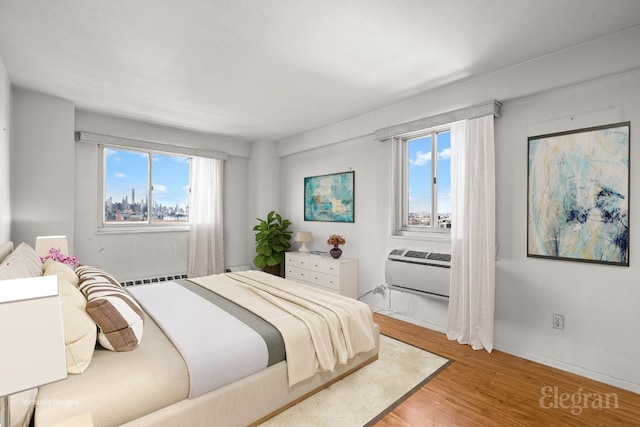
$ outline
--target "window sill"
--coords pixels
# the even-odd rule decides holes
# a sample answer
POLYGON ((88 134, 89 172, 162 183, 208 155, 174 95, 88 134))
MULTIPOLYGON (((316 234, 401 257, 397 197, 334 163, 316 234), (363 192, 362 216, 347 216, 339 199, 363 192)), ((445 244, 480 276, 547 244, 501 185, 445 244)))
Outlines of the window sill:
POLYGON ((117 226, 99 227, 97 230, 97 234, 125 234, 148 233, 180 232, 188 232, 190 228, 189 225, 174 225, 152 226, 154 225, 146 226, 137 226, 117 226))
POLYGON ((402 231, 398 231, 390 236, 391 239, 396 240, 402 240, 425 241, 438 242, 451 243, 451 237, 450 232, 439 232, 435 231, 429 232, 418 232, 402 231))

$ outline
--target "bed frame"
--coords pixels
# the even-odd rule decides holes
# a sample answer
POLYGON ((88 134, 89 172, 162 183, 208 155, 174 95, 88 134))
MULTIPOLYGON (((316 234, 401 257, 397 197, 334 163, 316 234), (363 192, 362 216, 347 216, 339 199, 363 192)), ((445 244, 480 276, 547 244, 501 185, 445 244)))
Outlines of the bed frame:
MULTIPOLYGON (((121 425, 130 427, 137 426, 173 426, 178 425, 201 426, 256 426, 346 376, 378 359, 379 347, 379 327, 375 325, 375 347, 370 351, 358 354, 344 365, 336 365, 334 372, 322 372, 289 388, 286 361, 282 361, 254 374, 193 399, 181 398, 173 399, 175 403, 165 404, 150 402, 141 405, 138 417, 121 425), (143 408, 155 408, 149 410, 143 408)), ((85 400, 92 400, 86 395, 92 390, 97 391, 93 401, 99 401, 102 409, 111 412, 118 412, 118 405, 102 398, 99 387, 109 387, 109 384, 95 383, 92 378, 102 378, 106 375, 118 375, 118 373, 97 364, 96 371, 104 368, 97 377, 87 376, 84 386, 78 391, 78 384, 71 381, 62 381, 41 387, 36 402, 45 399, 44 415, 40 416, 36 406, 35 427, 52 424, 75 418, 92 415, 92 421, 96 427, 113 424, 105 419, 91 414, 91 406, 70 407, 63 405, 51 408, 49 403, 71 390, 67 396, 83 396, 85 400)), ((10 241, 0 245, 0 260, 13 251, 13 245, 10 241)), ((164 392, 160 388, 156 396, 161 402, 164 392)))
POLYGON ((176 366, 176 357, 180 366, 184 363, 176 349, 164 354, 164 345, 158 346, 158 341, 169 341, 152 319, 147 319, 145 326, 146 336, 142 341, 140 347, 132 352, 122 354, 99 349, 87 371, 78 375, 69 375, 68 380, 54 383, 41 387, 36 400, 43 402, 43 406, 37 405, 35 413, 35 427, 44 426, 69 420, 82 415, 91 415, 94 426, 122 425, 127 426, 219 426, 223 427, 257 425, 377 359, 379 347, 379 332, 375 325, 375 348, 367 352, 358 354, 344 365, 336 365, 334 372, 321 372, 289 388, 286 361, 280 362, 239 380, 192 399, 184 398, 188 391, 187 373, 176 366), (159 369, 172 371, 173 375, 168 378, 154 373, 159 369), (163 361, 159 366, 150 358, 163 361), (55 404, 56 399, 64 404, 55 404))
POLYGON ((250 376, 191 400, 186 399, 123 425, 128 427, 139 426, 172 426, 179 425, 202 426, 256 426, 261 423, 325 388, 344 377, 378 359, 379 341, 379 334, 376 334, 376 347, 369 352, 356 355, 347 365, 339 365, 333 373, 328 372, 320 373, 309 379, 290 388, 288 384, 286 362, 281 362, 250 376))

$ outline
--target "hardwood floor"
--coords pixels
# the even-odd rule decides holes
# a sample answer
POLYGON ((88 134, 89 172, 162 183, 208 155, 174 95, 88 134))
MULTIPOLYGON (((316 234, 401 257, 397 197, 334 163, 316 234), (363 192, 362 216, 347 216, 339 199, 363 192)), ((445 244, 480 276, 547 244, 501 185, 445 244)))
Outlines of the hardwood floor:
POLYGON ((632 426, 640 426, 640 395, 520 358, 495 350, 490 354, 485 351, 474 351, 467 345, 448 340, 444 334, 376 313, 373 318, 384 334, 453 360, 447 368, 376 424, 377 427, 394 426, 632 426))

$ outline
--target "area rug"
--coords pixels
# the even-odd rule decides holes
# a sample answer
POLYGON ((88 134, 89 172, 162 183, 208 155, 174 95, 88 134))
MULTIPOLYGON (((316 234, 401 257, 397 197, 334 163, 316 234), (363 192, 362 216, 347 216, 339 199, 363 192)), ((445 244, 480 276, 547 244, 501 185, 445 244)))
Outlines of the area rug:
POLYGON ((447 359, 381 334, 379 359, 345 378, 335 383, 260 425, 262 427, 297 427, 304 426, 323 427, 348 426, 359 427, 374 422, 393 409, 441 371, 451 362, 447 359))

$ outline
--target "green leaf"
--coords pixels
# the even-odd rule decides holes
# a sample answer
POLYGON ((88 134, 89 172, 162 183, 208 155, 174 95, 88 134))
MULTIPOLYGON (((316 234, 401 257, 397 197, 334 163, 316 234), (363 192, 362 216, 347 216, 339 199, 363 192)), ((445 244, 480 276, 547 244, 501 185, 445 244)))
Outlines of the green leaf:
POLYGON ((259 268, 264 268, 266 265, 267 267, 267 259, 265 256, 258 254, 254 259, 254 264, 259 268))
POLYGON ((283 219, 281 215, 272 210, 267 215, 265 220, 256 217, 258 224, 254 225, 253 230, 255 233, 256 249, 257 255, 254 259, 254 263, 257 267, 262 268, 266 266, 274 266, 284 261, 284 252, 291 247, 290 240, 294 232, 288 229, 293 223, 287 219, 283 219))

